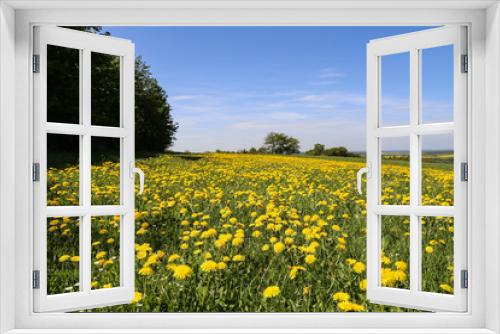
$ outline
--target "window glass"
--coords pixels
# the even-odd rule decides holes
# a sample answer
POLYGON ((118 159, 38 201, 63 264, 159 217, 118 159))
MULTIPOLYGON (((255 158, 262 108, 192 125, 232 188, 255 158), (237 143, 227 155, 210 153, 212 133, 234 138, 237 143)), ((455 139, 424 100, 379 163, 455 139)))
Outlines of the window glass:
POLYGON ((409 125, 410 116, 409 105, 409 89, 410 81, 409 76, 410 72, 409 61, 409 52, 404 53, 382 56, 380 61, 381 65, 381 70, 380 113, 380 126, 390 126, 409 125))
POLYGON ((51 45, 47 45, 47 122, 72 123, 76 124, 80 123, 80 50, 51 45))
POLYGON ((453 134, 445 134, 443 135, 427 135, 421 136, 422 153, 421 154, 422 183, 421 190, 421 201, 422 205, 448 206, 453 206, 454 202, 454 162, 453 139, 453 134))
POLYGON ((80 217, 52 217, 47 219, 47 292, 49 295, 74 292, 78 292, 80 288, 79 279, 80 270, 79 269, 80 255, 79 251, 80 221, 80 217))
POLYGON ((453 122, 454 90, 454 56, 453 51, 454 49, 452 45, 444 46, 426 49, 421 50, 421 78, 422 82, 421 87, 421 119, 422 123, 453 122))
POLYGON ((454 221, 453 217, 422 217, 420 221, 421 223, 422 245, 422 291, 449 294, 453 294, 454 274, 454 221))
POLYGON ((104 54, 95 52, 91 52, 91 121, 92 125, 120 127, 120 57, 112 55, 104 54))
POLYGON ((111 216, 91 217, 92 260, 92 269, 91 273, 92 277, 91 286, 92 289, 102 289, 116 287, 120 287, 120 238, 121 216, 111 216))
POLYGON ((121 140, 118 138, 96 137, 92 137, 91 141, 92 153, 92 166, 91 170, 92 184, 92 197, 91 201, 92 205, 120 205, 120 184, 121 172, 120 168, 121 144, 121 140))
POLYGON ((70 206, 79 205, 80 189, 80 172, 79 163, 80 137, 75 135, 47 134, 47 206, 70 206))
POLYGON ((410 218, 401 216, 381 216, 381 256, 380 263, 381 267, 380 285, 384 287, 389 287, 405 289, 409 289, 410 285, 409 278, 409 263, 410 241, 410 218))
POLYGON ((380 138, 381 157, 381 191, 380 204, 387 205, 409 205, 410 201, 410 172, 409 168, 410 156, 410 142, 409 137, 395 137, 393 138, 380 138))

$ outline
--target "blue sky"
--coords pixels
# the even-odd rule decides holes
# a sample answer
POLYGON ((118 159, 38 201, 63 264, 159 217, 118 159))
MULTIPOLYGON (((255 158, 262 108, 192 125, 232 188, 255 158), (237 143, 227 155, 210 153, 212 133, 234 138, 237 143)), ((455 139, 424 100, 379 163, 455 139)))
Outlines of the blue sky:
MULTIPOLYGON (((168 94, 174 120, 180 124, 173 150, 184 151, 235 150, 261 146, 265 135, 271 131, 284 132, 300 139, 302 151, 309 149, 317 142, 328 146, 345 146, 352 150, 365 150, 365 108, 366 44, 372 39, 425 29, 421 27, 105 27, 112 35, 129 39, 136 43, 136 55, 141 55, 168 94)), ((427 83, 423 92, 424 121, 445 120, 451 109, 450 68, 444 61, 450 50, 429 50, 429 55, 424 57, 423 81, 427 83)), ((398 124, 407 120, 408 80, 407 55, 397 55, 383 61, 383 116, 384 124, 398 124)))

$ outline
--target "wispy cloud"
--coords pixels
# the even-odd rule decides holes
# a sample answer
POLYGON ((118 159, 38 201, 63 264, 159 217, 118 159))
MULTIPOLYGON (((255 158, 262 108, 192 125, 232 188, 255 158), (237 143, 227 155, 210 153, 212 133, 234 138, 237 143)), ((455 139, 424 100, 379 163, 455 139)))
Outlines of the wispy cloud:
POLYGON ((324 68, 318 71, 320 72, 316 75, 316 78, 308 83, 309 85, 318 86, 326 86, 336 84, 338 81, 338 79, 344 77, 345 75, 344 73, 335 68, 330 67, 328 68, 324 68))
POLYGON ((170 96, 169 99, 171 101, 180 101, 191 100, 198 99, 202 96, 198 95, 179 95, 177 96, 170 96))
POLYGON ((328 79, 335 78, 344 77, 344 73, 341 72, 335 68, 323 68, 325 69, 321 69, 319 74, 319 78, 324 79, 328 79))

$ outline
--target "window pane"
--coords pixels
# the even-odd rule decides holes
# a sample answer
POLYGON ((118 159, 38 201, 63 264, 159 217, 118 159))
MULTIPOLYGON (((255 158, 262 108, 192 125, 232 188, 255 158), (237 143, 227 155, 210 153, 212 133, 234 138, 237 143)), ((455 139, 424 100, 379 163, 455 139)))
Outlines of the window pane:
POLYGON ((98 289, 116 287, 120 287, 120 236, 121 216, 115 216, 91 217, 92 259, 92 276, 91 289, 98 289))
POLYGON ((55 217, 47 219, 47 292, 49 295, 73 292, 79 291, 79 233, 80 219, 77 217, 55 217))
POLYGON ((454 274, 454 221, 452 217, 421 217, 422 244, 422 291, 450 294, 453 294, 454 274))
POLYGON ((92 125, 120 127, 120 57, 101 53, 91 52, 91 80, 92 84, 91 93, 91 121, 92 125))
POLYGON ((421 136, 422 154, 422 205, 453 206, 454 194, 454 162, 453 139, 453 134, 446 134, 442 135, 431 135, 421 136))
POLYGON ((395 216, 381 216, 381 275, 380 280, 381 286, 398 288, 409 289, 409 277, 408 273, 409 267, 410 239, 410 221, 409 217, 395 216))
POLYGON ((79 179, 80 175, 79 164, 79 136, 71 135, 47 134, 47 206, 60 206, 79 205, 79 179))
POLYGON ((121 139, 117 138, 92 137, 91 141, 92 153, 92 194, 91 205, 120 205, 120 145, 121 139))
POLYGON ((393 138, 380 138, 381 154, 381 191, 380 204, 387 205, 409 205, 410 201, 410 189, 409 150, 410 144, 409 137, 397 137, 393 138))
POLYGON ((47 122, 71 123, 78 124, 80 121, 80 114, 79 110, 80 100, 80 90, 79 77, 80 73, 79 58, 80 50, 57 46, 47 45, 47 122))
POLYGON ((409 101, 409 86, 410 82, 409 75, 409 52, 384 56, 381 57, 381 73, 380 110, 381 126, 385 126, 408 125, 410 120, 409 101))
POLYGON ((453 45, 444 46, 421 50, 422 74, 422 95, 421 104, 422 102, 421 113, 422 123, 449 122, 453 121, 454 80, 453 65, 454 67, 453 45))

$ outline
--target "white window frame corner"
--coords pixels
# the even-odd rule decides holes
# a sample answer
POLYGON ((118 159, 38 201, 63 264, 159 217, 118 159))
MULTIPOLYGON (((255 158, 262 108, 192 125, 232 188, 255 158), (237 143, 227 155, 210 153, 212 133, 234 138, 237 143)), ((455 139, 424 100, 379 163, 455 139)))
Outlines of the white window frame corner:
POLYGON ((256 1, 240 0, 231 5, 219 0, 211 0, 203 4, 189 1, 182 5, 176 2, 135 1, 119 2, 104 0, 97 2, 82 0, 64 4, 57 1, 3 0, 0 4, 0 135, 0 275, 0 333, 117 333, 109 328, 126 328, 145 333, 154 329, 191 328, 192 332, 212 332, 218 328, 226 328, 226 332, 248 332, 249 328, 257 332, 283 332, 287 329, 296 333, 334 333, 356 331, 366 333, 394 332, 429 333, 500 333, 500 226, 500 176, 500 117, 497 112, 500 108, 500 9, 496 1, 488 0, 466 1, 429 1, 410 0, 404 2, 387 1, 369 2, 360 0, 323 2, 319 1, 270 1, 266 4, 256 1), (470 169, 468 225, 469 243, 469 307, 467 313, 405 314, 225 314, 106 314, 36 314, 32 312, 31 268, 29 249, 33 243, 30 228, 33 217, 30 209, 31 189, 32 126, 31 37, 32 27, 37 24, 96 25, 413 25, 445 24, 468 24, 470 28, 469 50, 471 78, 470 82, 468 128, 471 138, 468 144, 470 169))

